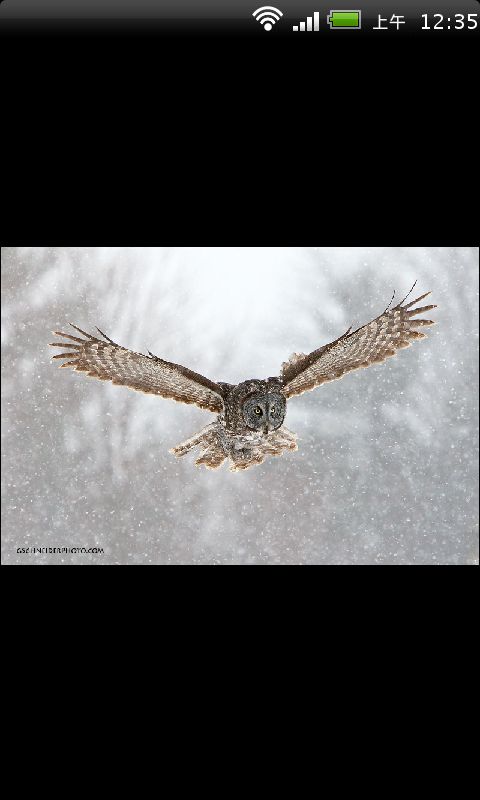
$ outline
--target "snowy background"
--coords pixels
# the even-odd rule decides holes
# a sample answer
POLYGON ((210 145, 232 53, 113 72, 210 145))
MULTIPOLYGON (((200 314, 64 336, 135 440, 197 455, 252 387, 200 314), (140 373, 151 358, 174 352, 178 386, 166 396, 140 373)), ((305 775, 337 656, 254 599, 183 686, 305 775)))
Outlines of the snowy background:
POLYGON ((2 256, 2 563, 160 564, 478 564, 478 248, 4 248, 2 256), (231 382, 277 375, 282 362, 295 350, 308 352, 382 313, 395 287, 399 300, 417 279, 416 295, 430 291, 439 308, 427 314, 438 321, 426 338, 382 365, 357 372, 289 402, 286 425, 299 435, 299 452, 281 456, 243 473, 231 474, 225 465, 215 473, 195 468, 192 454, 178 461, 167 451, 214 418, 208 412, 86 378, 83 374, 54 368, 51 330, 66 330, 68 320, 89 331, 96 325, 121 345, 180 363, 215 380, 231 382), (103 547, 104 555, 17 554, 17 547, 103 547))

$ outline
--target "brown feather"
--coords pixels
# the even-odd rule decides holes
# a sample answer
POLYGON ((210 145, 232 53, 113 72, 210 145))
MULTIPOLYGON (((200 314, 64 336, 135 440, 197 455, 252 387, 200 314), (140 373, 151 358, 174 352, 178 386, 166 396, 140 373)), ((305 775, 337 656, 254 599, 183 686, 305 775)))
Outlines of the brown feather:
POLYGON ((122 385, 147 394, 154 394, 188 404, 195 404, 201 408, 219 413, 223 410, 223 389, 213 381, 180 365, 131 351, 118 345, 98 329, 105 341, 85 332, 71 323, 72 327, 87 338, 81 339, 59 332, 54 334, 75 342, 75 344, 60 341, 49 346, 67 348, 71 351, 53 356, 54 359, 67 358, 71 360, 62 364, 60 368, 69 367, 98 380, 110 381, 116 385, 122 385))
POLYGON ((324 383, 341 378, 349 372, 375 364, 383 363, 387 359, 396 355, 397 351, 410 346, 414 340, 425 338, 426 334, 419 332, 416 328, 433 325, 434 321, 427 319, 414 319, 417 315, 437 307, 436 305, 412 308, 431 293, 429 292, 403 306, 406 299, 393 308, 387 307, 386 311, 373 321, 353 332, 349 332, 333 342, 318 349, 309 354, 295 354, 282 367, 283 394, 288 398, 311 390, 324 383))

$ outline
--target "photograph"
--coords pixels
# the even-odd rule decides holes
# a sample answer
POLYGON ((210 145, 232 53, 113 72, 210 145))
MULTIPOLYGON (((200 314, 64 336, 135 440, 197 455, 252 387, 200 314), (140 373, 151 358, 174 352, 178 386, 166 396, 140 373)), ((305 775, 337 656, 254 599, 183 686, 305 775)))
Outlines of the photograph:
POLYGON ((3 247, 1 254, 2 300, 2 564, 18 565, 478 565, 478 369, 479 247, 224 247, 71 247, 3 247))

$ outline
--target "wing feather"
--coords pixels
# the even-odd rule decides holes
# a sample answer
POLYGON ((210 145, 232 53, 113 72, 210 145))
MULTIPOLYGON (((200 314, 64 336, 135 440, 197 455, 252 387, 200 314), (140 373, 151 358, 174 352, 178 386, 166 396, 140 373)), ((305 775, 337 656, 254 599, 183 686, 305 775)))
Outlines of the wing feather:
POLYGON ((129 350, 115 343, 99 330, 102 340, 69 323, 86 338, 81 339, 55 330, 54 335, 70 340, 51 343, 51 347, 57 347, 71 351, 52 356, 55 359, 71 359, 61 364, 61 368, 70 367, 95 379, 110 381, 116 385, 123 385, 135 390, 168 398, 188 404, 194 404, 203 409, 218 412, 223 411, 223 390, 217 383, 180 365, 166 361, 155 356, 147 356, 129 350))
POLYGON ((428 296, 429 292, 403 306, 406 299, 393 308, 387 310, 373 321, 352 333, 351 328, 339 339, 308 354, 295 354, 282 367, 283 394, 288 398, 311 390, 324 383, 339 379, 351 371, 381 363, 396 354, 399 349, 409 347, 416 339, 425 338, 425 334, 414 329, 435 324, 431 319, 413 319, 417 315, 438 307, 430 304, 417 309, 412 307, 428 296))

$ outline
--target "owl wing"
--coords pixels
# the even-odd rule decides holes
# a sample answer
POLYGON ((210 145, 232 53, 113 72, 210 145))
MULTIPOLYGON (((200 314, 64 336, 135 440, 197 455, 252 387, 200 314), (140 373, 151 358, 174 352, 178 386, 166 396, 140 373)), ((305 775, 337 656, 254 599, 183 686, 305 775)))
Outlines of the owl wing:
POLYGON ((66 338, 70 342, 56 342, 49 345, 69 351, 53 356, 54 359, 70 359, 61 365, 82 372, 86 372, 88 376, 107 381, 149 394, 154 394, 188 404, 193 404, 210 411, 219 412, 223 411, 223 390, 219 385, 200 375, 180 365, 165 361, 150 353, 146 356, 121 347, 99 331, 103 339, 97 338, 72 325, 84 338, 80 338, 56 331, 55 335, 66 338))
POLYGON ((419 327, 435 324, 432 320, 424 319, 413 319, 416 315, 434 309, 436 305, 429 305, 413 309, 411 307, 432 293, 428 292, 407 305, 403 305, 408 296, 394 308, 387 308, 384 313, 368 324, 351 333, 351 328, 341 337, 333 342, 308 354, 294 354, 282 367, 283 394, 288 398, 311 390, 324 383, 342 378, 348 372, 375 364, 382 363, 388 358, 396 355, 397 350, 410 346, 416 339, 425 338, 424 334, 415 329, 419 327))

